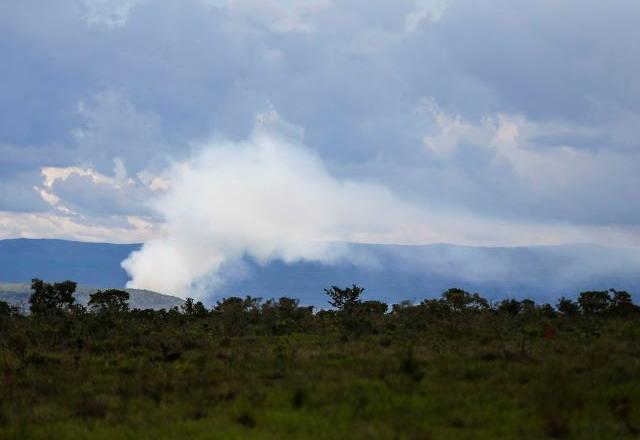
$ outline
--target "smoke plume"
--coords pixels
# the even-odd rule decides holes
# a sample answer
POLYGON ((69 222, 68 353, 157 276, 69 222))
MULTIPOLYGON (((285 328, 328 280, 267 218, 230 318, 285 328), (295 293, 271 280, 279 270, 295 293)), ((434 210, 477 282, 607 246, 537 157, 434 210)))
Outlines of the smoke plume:
POLYGON ((215 141, 202 146, 189 161, 175 164, 166 174, 169 182, 167 190, 150 205, 164 220, 164 236, 146 242, 139 251, 134 252, 121 264, 131 277, 128 287, 143 288, 185 296, 203 297, 225 280, 227 270, 246 255, 264 264, 277 258, 286 262, 311 261, 331 263, 344 256, 348 249, 335 242, 353 240, 359 237, 393 233, 408 220, 421 215, 418 209, 401 200, 388 189, 380 185, 354 180, 336 178, 319 158, 302 144, 300 133, 280 120, 275 112, 260 116, 253 134, 244 142, 215 141))

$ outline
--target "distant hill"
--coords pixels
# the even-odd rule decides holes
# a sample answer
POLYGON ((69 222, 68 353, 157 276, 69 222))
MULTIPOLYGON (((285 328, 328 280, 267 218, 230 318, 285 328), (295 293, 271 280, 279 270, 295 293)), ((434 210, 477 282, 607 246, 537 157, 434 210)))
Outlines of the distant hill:
POLYGON ((538 301, 555 301, 561 296, 573 297, 583 290, 614 288, 640 294, 640 254, 635 251, 588 245, 574 245, 527 247, 473 247, 438 244, 421 246, 350 244, 350 261, 343 260, 333 265, 304 262, 288 265, 278 260, 262 266, 247 258, 240 269, 234 269, 242 274, 219 288, 218 295, 245 293, 261 297, 294 296, 307 304, 327 306, 323 288, 333 284, 343 286, 353 283, 366 287, 366 297, 392 303, 404 300, 421 300, 427 297, 435 297, 448 288, 457 287, 482 294, 489 299, 501 299, 507 297, 521 298, 528 297, 538 301))
MULTIPOLYGON (((576 245, 525 247, 471 247, 440 244, 419 246, 347 244, 350 256, 331 265, 303 262, 289 265, 277 260, 263 266, 248 258, 224 271, 228 281, 211 293, 207 303, 212 304, 219 296, 249 295, 267 298, 285 296, 298 298, 305 304, 325 306, 327 302, 322 289, 331 285, 348 285, 355 283, 364 286, 367 298, 395 302, 407 299, 416 300, 439 295, 445 289, 454 286, 481 293, 491 299, 507 297, 529 297, 538 301, 554 301, 561 295, 574 296, 582 290, 616 288, 640 294, 640 253, 636 251, 588 245, 576 245)), ((51 281, 70 279, 87 286, 106 287, 124 287, 128 276, 119 265, 139 244, 82 243, 73 241, 16 239, 0 241, 0 282, 25 283, 36 277, 51 281)))
MULTIPOLYGON (((0 300, 28 307, 27 303, 30 293, 30 279, 39 278, 49 281, 73 280, 79 284, 76 294, 76 300, 85 305, 90 294, 101 288, 123 288, 128 278, 126 273, 120 266, 120 262, 141 245, 131 244, 89 243, 61 240, 38 239, 12 239, 8 240, 0 240, 0 300)), ((169 308, 183 303, 183 299, 146 290, 126 289, 130 294, 130 308, 169 308)))
MULTIPOLYGON (((129 305, 131 309, 137 308, 142 309, 169 309, 175 306, 180 306, 185 302, 181 299, 173 296, 165 295, 146 290, 134 289, 121 289, 126 291, 130 294, 129 305)), ((0 300, 19 306, 24 310, 28 310, 29 307, 28 300, 31 293, 31 287, 30 283, 11 283, 9 284, 0 284, 0 300)), ((74 295, 76 302, 85 305, 88 303, 89 295, 98 290, 98 288, 79 285, 74 295)))
POLYGON ((68 279, 76 281, 80 284, 99 287, 123 287, 128 279, 126 272, 120 267, 120 263, 133 251, 141 246, 137 244, 123 244, 91 243, 61 240, 41 239, 10 239, 0 241, 0 282, 11 283, 27 282, 35 277, 47 280, 61 280, 68 279))

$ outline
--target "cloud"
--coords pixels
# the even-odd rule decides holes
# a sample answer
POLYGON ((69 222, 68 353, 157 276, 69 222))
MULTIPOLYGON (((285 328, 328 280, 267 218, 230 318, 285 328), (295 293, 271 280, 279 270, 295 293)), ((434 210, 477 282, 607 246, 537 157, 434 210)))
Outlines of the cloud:
POLYGON ((286 33, 290 32, 311 33, 315 31, 315 26, 313 22, 313 15, 321 13, 332 5, 330 0, 309 0, 301 2, 286 0, 231 0, 227 1, 211 0, 204 0, 205 3, 228 8, 239 20, 242 24, 242 30, 251 32, 265 30, 277 33, 286 33))
POLYGON ((457 71, 471 76, 494 90, 502 109, 524 113, 534 119, 560 118, 594 124, 601 124, 620 109, 637 114, 640 107, 640 87, 631 80, 640 68, 640 60, 635 42, 638 35, 635 17, 640 13, 640 4, 623 0, 613 0, 605 3, 594 1, 563 1, 543 0, 535 3, 517 4, 508 0, 475 1, 471 0, 460 0, 451 4, 436 31, 457 71))
POLYGON ((332 175, 323 162, 297 139, 298 130, 283 122, 273 110, 258 117, 258 125, 249 139, 240 143, 217 141, 206 144, 192 160, 176 164, 168 173, 171 182, 168 191, 154 200, 153 206, 164 219, 165 237, 147 241, 141 250, 134 253, 122 264, 132 278, 128 285, 184 295, 196 286, 195 292, 224 281, 223 265, 239 261, 245 254, 265 263, 275 259, 291 262, 303 260, 331 262, 340 257, 342 248, 333 242, 351 240, 359 233, 382 234, 387 233, 420 216, 420 210, 403 201, 383 186, 352 179, 338 179, 332 175))
POLYGON ((147 0, 84 0, 84 4, 86 8, 86 20, 89 25, 103 25, 109 27, 118 27, 126 25, 130 15, 136 6, 147 0))
POLYGON ((89 100, 80 100, 75 107, 80 120, 78 126, 71 130, 79 161, 101 171, 110 170, 114 160, 122 161, 126 157, 126 164, 137 171, 154 167, 156 161, 160 163, 167 158, 167 147, 162 140, 162 132, 157 119, 153 114, 141 112, 135 108, 129 100, 121 92, 111 89, 94 94, 89 100))
POLYGON ((271 102, 283 118, 305 129, 305 142, 337 179, 378 182, 432 215, 427 232, 414 224, 415 236, 400 231, 387 236, 396 240, 420 242, 442 238, 483 242, 535 242, 561 237, 560 230, 593 231, 592 241, 615 231, 628 238, 640 222, 638 185, 640 100, 637 16, 640 5, 626 0, 596 1, 542 1, 522 4, 507 0, 399 1, 214 1, 196 0, 103 1, 63 0, 55 2, 24 0, 4 4, 0 20, 0 54, 4 67, 0 84, 0 210, 66 217, 79 224, 114 225, 114 240, 122 239, 121 228, 128 216, 152 219, 139 208, 146 191, 163 191, 169 187, 168 177, 159 175, 169 164, 192 158, 192 149, 214 132, 237 144, 251 135, 254 113, 271 102), (45 189, 39 181, 41 168, 77 168, 113 178, 114 159, 119 159, 136 185, 116 187, 78 173, 45 189), (96 12, 93 24, 87 22, 91 7, 96 12), (446 227, 452 218, 457 230, 446 227), (59 211, 62 205, 76 214, 59 211))
POLYGON ((640 165, 640 151, 597 147, 583 148, 579 142, 601 142, 600 132, 589 126, 556 122, 535 122, 520 114, 496 114, 484 116, 477 122, 470 121, 459 115, 448 113, 432 100, 425 100, 425 109, 433 128, 423 139, 425 150, 439 165, 433 177, 434 183, 449 201, 458 200, 464 205, 486 215, 497 214, 523 220, 536 218, 580 224, 619 225, 640 224, 640 209, 627 203, 635 188, 640 187, 640 178, 632 171, 640 165), (605 195, 613 192, 617 197, 609 198, 605 195))
POLYGON ((406 17, 406 32, 413 32, 424 22, 436 22, 441 20, 447 8, 454 0, 416 0, 415 7, 406 17))
POLYGON ((135 177, 128 177, 126 169, 121 161, 117 160, 114 166, 113 176, 106 176, 93 169, 73 168, 44 168, 42 171, 45 181, 40 190, 44 198, 51 200, 51 204, 60 210, 90 217, 111 216, 130 216, 134 215, 152 218, 152 214, 146 206, 146 200, 155 193, 150 183, 146 183, 135 177))
POLYGON ((158 235, 157 227, 141 218, 133 217, 127 217, 116 222, 95 221, 85 222, 76 216, 71 216, 61 212, 55 213, 33 213, 0 211, 0 238, 48 238, 65 239, 92 242, 137 243, 151 238, 158 235))
POLYGON ((46 202, 41 198, 36 187, 40 184, 40 177, 38 173, 27 172, 14 175, 9 179, 4 180, 0 180, 0 211, 21 212, 42 212, 47 210, 48 206, 46 202))

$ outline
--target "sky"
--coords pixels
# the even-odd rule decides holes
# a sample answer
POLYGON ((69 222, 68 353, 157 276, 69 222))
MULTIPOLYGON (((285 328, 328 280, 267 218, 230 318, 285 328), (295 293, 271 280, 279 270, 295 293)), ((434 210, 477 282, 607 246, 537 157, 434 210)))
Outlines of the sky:
MULTIPOLYGON (((0 237, 51 237, 90 241, 147 242, 165 257, 181 253, 206 264, 188 279, 199 276, 250 249, 256 258, 324 259, 322 244, 300 251, 297 242, 351 241, 417 244, 442 242, 475 245, 532 245, 585 242, 640 248, 640 3, 635 0, 541 0, 526 2, 507 0, 304 0, 59 0, 55 2, 24 0, 0 3, 0 237), (220 250, 214 256, 191 255, 194 246, 205 241, 220 250)), ((127 263, 132 272, 149 261, 135 257, 127 263)))

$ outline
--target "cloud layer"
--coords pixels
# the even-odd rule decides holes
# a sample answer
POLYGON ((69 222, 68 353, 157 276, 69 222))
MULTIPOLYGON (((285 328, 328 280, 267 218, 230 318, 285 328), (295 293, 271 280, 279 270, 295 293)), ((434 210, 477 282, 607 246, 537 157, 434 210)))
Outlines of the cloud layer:
MULTIPOLYGON (((226 150, 248 151, 256 113, 273 106, 284 120, 304 129, 304 151, 331 173, 325 182, 374 182, 423 212, 422 223, 391 230, 363 230, 357 238, 365 241, 450 242, 470 244, 533 244, 581 241, 638 245, 640 224, 640 143, 640 61, 639 3, 622 0, 512 2, 508 0, 289 1, 285 0, 61 0, 55 3, 24 0, 0 6, 0 80, 0 236, 47 236, 121 242, 160 237, 165 212, 144 202, 173 193, 166 172, 174 163, 191 163, 211 135, 226 139, 226 150)), ((328 232, 312 221, 310 230, 328 232)))

